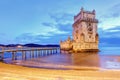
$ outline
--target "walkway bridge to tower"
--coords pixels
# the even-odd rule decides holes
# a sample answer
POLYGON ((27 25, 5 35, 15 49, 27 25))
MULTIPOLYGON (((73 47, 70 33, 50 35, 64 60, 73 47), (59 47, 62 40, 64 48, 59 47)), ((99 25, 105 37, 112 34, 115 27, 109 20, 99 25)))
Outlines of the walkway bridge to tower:
POLYGON ((25 60, 29 58, 33 58, 38 57, 51 55, 59 53, 60 51, 59 47, 41 47, 43 48, 39 47, 41 48, 37 47, 19 47, 21 48, 17 47, 0 47, 0 60, 3 61, 5 57, 4 58, 6 52, 7 53, 12 55, 11 59, 13 60, 17 60, 18 56, 18 55, 16 54, 21 53, 21 55, 19 55, 20 58, 21 56, 22 60, 25 60))

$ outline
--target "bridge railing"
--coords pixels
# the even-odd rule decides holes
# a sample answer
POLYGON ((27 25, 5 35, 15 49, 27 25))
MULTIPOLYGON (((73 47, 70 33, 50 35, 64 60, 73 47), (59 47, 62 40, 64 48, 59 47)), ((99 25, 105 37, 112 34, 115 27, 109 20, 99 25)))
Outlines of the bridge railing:
POLYGON ((15 51, 13 50, 34 50, 37 49, 35 50, 40 49, 38 50, 42 49, 40 50, 51 49, 59 49, 59 47, 0 47, 0 52, 2 52, 11 50, 15 51))

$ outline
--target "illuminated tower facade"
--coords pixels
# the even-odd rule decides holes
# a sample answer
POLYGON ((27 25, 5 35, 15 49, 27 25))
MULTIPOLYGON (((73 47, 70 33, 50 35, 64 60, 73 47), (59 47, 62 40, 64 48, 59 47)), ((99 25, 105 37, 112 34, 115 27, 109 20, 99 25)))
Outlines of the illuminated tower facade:
MULTIPOLYGON (((73 34, 72 32, 73 36, 73 40, 71 40, 71 44, 69 45, 73 45, 69 48, 72 49, 74 51, 98 51, 99 49, 98 50, 99 36, 97 31, 97 27, 98 21, 95 16, 96 16, 96 14, 95 10, 91 11, 85 11, 82 7, 81 10, 76 16, 74 16, 73 30, 73 34)), ((61 48, 62 50, 62 47, 61 48)))

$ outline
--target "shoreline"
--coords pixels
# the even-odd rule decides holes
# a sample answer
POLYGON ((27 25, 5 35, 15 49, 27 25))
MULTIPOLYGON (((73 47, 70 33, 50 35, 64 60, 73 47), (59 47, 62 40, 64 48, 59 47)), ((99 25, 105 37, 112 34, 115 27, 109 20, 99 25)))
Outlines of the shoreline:
POLYGON ((31 68, 21 66, 15 65, 7 64, 0 62, 0 79, 3 80, 82 80, 80 79, 85 80, 101 80, 99 79, 104 80, 102 79, 116 80, 120 79, 120 76, 117 75, 120 75, 120 71, 108 70, 104 71, 88 70, 83 71, 85 70, 57 70, 51 69, 31 68))
POLYGON ((65 65, 57 65, 51 64, 47 65, 43 64, 42 66, 36 66, 21 64, 23 65, 14 64, 12 65, 16 65, 30 68, 44 69, 57 70, 85 70, 98 71, 101 69, 97 67, 92 67, 78 66, 73 66, 67 65, 69 66, 65 65), (54 67, 53 68, 53 66, 54 66, 54 67))
MULTIPOLYGON (((99 65, 100 66, 96 65, 97 66, 93 65, 95 66, 87 65, 78 65, 66 64, 62 64, 50 63, 46 62, 46 63, 34 61, 30 61, 32 60, 28 61, 17 60, 13 61, 11 63, 11 60, 9 64, 9 62, 7 63, 7 61, 3 61, 3 63, 7 64, 15 65, 22 66, 30 68, 36 68, 41 69, 39 68, 46 69, 50 69, 54 70, 52 69, 59 70, 95 70, 99 71, 104 70, 115 70, 120 71, 120 68, 108 68, 102 67, 99 65)), ((117 66, 116 63, 115 66, 117 66)))
MULTIPOLYGON (((52 64, 40 63, 38 64, 43 66, 34 65, 30 64, 32 65, 26 63, 23 63, 19 64, 10 64, 13 65, 21 66, 29 68, 43 69, 56 70, 74 70, 87 71, 120 71, 120 69, 108 69, 97 67, 81 66, 69 65, 64 65, 52 64), (54 67, 53 68, 53 66, 54 66, 54 67)), ((4 64, 8 64, 10 63, 6 63, 4 64)))
POLYGON ((74 65, 60 64, 44 63, 37 63, 29 61, 30 62, 24 62, 20 60, 16 60, 18 61, 13 61, 12 63, 8 63, 4 62, 2 63, 8 64, 20 66, 31 68, 45 69, 58 70, 95 70, 100 71, 98 70, 103 70, 103 69, 99 67, 94 67, 96 66, 92 67, 94 66, 89 67, 91 66, 82 66, 74 65))

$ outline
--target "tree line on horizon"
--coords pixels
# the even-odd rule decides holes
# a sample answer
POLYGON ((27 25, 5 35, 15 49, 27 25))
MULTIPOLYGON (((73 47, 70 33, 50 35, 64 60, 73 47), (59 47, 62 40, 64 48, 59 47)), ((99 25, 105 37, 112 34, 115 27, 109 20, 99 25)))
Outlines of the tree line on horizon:
POLYGON ((31 43, 27 44, 10 44, 4 45, 6 44, 0 44, 0 46, 5 47, 15 47, 19 46, 30 47, 59 47, 59 45, 57 44, 50 44, 44 45, 38 44, 31 43))

